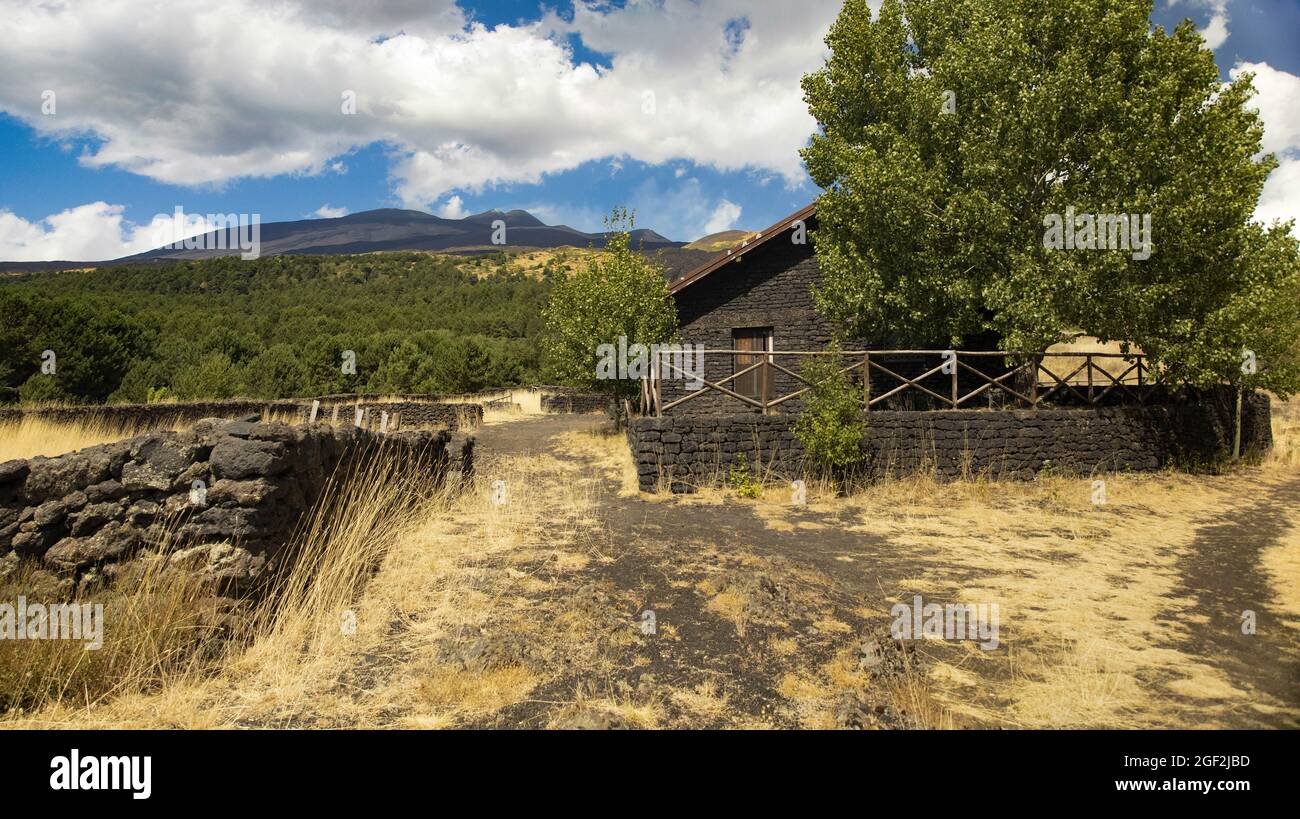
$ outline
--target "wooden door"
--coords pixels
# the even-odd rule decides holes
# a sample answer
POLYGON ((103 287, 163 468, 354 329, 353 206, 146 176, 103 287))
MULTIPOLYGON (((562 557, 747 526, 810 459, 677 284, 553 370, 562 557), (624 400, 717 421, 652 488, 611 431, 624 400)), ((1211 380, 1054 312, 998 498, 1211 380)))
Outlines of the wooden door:
MULTIPOLYGON (((772 328, 744 328, 733 330, 733 349, 737 351, 751 351, 755 354, 745 355, 738 354, 733 356, 733 375, 765 359, 762 354, 771 351, 772 328)), ((768 378, 767 367, 761 367, 734 378, 732 390, 739 394, 760 401, 765 393, 768 378)))

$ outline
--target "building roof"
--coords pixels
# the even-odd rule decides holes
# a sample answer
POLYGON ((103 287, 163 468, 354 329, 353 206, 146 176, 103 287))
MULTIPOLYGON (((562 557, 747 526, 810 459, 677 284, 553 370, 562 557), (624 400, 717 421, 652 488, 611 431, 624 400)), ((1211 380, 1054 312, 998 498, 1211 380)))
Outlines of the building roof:
POLYGON ((815 202, 786 217, 737 246, 722 253, 686 274, 671 285, 670 292, 675 294, 733 261, 739 262, 747 254, 788 230, 793 228, 795 224, 806 220, 814 215, 816 206, 815 202))

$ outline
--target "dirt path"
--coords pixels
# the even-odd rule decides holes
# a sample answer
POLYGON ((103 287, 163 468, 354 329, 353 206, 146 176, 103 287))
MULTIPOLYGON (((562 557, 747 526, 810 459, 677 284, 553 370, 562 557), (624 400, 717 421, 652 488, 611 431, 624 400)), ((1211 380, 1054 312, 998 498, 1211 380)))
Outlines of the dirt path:
POLYGON ((1196 596, 1198 610, 1209 619, 1203 626, 1190 632, 1185 644, 1188 651, 1206 657, 1225 672, 1235 685, 1252 693, 1259 692, 1283 702, 1300 704, 1300 634, 1283 622, 1269 577, 1261 565, 1264 551, 1277 545, 1294 524, 1300 505, 1300 477, 1270 488, 1262 497, 1215 515, 1212 521, 1198 528, 1193 545, 1180 564, 1181 580, 1177 593, 1196 596), (1253 616, 1254 633, 1244 633, 1245 619, 1253 616))
MULTIPOLYGON (((615 467, 564 449, 566 435, 600 427, 599 417, 551 416, 485 428, 479 443, 484 454, 511 455, 543 451, 580 464, 597 481, 598 537, 613 557, 584 568, 581 584, 603 588, 631 620, 651 609, 672 638, 642 641, 626 655, 621 684, 635 691, 643 674, 668 691, 716 690, 726 692, 726 725, 744 721, 785 726, 843 722, 850 686, 835 686, 834 677, 854 671, 863 638, 887 625, 890 603, 924 591, 929 599, 958 599, 965 589, 1007 590, 1007 640, 1038 655, 1042 670, 1017 666, 1013 655, 984 656, 964 645, 926 644, 920 653, 960 683, 948 693, 971 701, 967 725, 1011 719, 1010 724, 1057 724, 1295 726, 1300 703, 1300 634, 1280 623, 1272 608, 1270 584, 1260 565, 1260 554, 1292 526, 1300 497, 1300 479, 1226 496, 1182 523, 1195 533, 1188 544, 1179 541, 1174 529, 1154 518, 1124 529, 1143 508, 1101 510, 1025 528, 1012 511, 1004 514, 1014 532, 989 531, 963 539, 939 517, 873 527, 856 509, 735 500, 647 499, 626 492, 615 467), (1124 665, 1106 645, 1091 649, 1067 620, 1077 615, 1080 632, 1124 641, 1124 665), (1169 687, 1168 682, 1222 674, 1211 695, 1169 687), (1097 584, 1076 600, 1053 603, 1052 578, 1064 586, 1097 584), (1017 540, 975 560, 969 550, 1012 535, 1017 540), (1257 613, 1258 634, 1242 635, 1240 617, 1247 608, 1257 613), (1096 555, 1090 540, 1106 540, 1120 562, 1096 555), (1067 646, 1057 660, 1051 659, 1053 633, 1067 646), (1054 711, 1079 708, 1078 722, 1054 711), (1097 667, 1071 668, 1083 655, 1097 667), (1086 611, 1042 612, 1055 605, 1086 611), (1022 612, 1035 627, 1021 627, 1022 612)), ((579 672, 548 684, 541 698, 564 698, 583 675, 579 672)), ((539 720, 539 709, 523 706, 500 713, 497 720, 539 720)))

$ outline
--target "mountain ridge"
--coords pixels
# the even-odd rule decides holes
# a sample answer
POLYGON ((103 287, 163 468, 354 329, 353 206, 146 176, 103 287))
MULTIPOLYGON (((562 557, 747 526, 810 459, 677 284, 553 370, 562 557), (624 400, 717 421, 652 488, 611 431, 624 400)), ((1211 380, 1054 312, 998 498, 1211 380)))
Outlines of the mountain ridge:
MULTIPOLYGON (((393 251, 437 251, 468 254, 492 252, 509 248, 602 247, 608 242, 609 232, 589 233, 564 225, 547 225, 527 210, 489 210, 454 220, 418 210, 382 208, 342 216, 261 223, 260 228, 261 255, 314 254, 337 255, 393 251), (505 226, 505 245, 494 243, 494 223, 500 220, 505 226)), ((189 249, 164 246, 124 257, 99 261, 74 261, 0 262, 0 271, 22 271, 61 270, 211 258, 239 254, 235 228, 210 231, 204 235, 200 248, 189 249)), ((672 241, 651 229, 639 228, 630 232, 633 244, 644 252, 680 250, 686 243, 672 241)))

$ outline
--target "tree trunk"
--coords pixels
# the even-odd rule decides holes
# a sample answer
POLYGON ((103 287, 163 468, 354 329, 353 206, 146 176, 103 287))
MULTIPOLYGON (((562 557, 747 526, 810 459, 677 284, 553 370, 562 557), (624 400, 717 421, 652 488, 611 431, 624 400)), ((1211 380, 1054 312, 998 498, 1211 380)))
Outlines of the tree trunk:
POLYGON ((1239 384, 1236 389, 1234 428, 1233 450, 1232 461, 1239 461, 1241 456, 1242 411, 1243 401, 1243 389, 1239 384))

